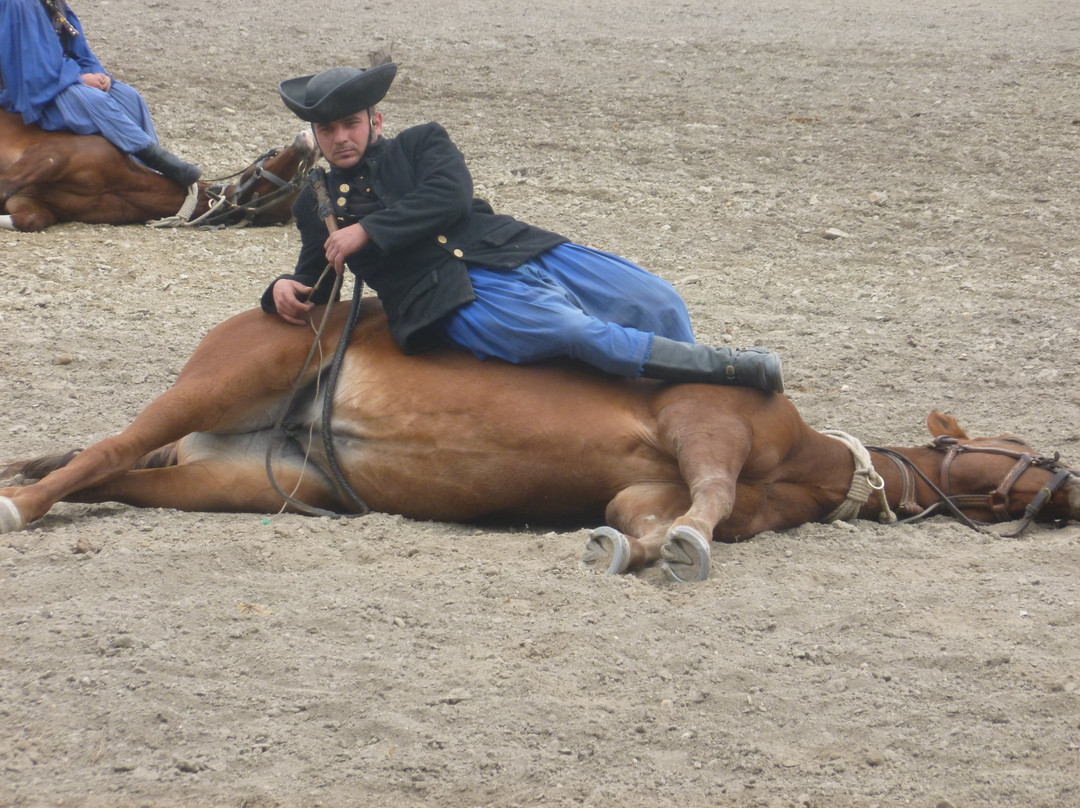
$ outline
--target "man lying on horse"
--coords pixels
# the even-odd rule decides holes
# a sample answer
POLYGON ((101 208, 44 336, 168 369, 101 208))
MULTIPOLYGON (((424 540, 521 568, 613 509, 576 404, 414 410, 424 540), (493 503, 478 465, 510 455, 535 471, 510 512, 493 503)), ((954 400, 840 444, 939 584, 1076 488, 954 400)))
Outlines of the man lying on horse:
POLYGON ((412 127, 391 138, 383 136, 383 115, 376 109, 395 77, 397 65, 388 62, 367 70, 340 67, 282 82, 278 88, 285 105, 310 124, 331 169, 324 179, 332 210, 319 212, 314 189, 306 189, 292 208, 303 241, 294 273, 276 279, 262 296, 262 308, 295 325, 306 320, 313 305, 328 302, 335 278, 321 274, 328 263, 340 274, 345 266, 377 293, 386 310, 394 340, 409 355, 442 344, 455 345, 483 359, 495 357, 517 364, 566 355, 619 376, 742 385, 773 393, 784 390, 780 357, 762 348, 736 349, 695 344, 686 305, 669 283, 620 257, 569 242, 565 237, 493 212, 488 202, 473 197, 473 182, 463 156, 442 126, 434 122, 412 127))

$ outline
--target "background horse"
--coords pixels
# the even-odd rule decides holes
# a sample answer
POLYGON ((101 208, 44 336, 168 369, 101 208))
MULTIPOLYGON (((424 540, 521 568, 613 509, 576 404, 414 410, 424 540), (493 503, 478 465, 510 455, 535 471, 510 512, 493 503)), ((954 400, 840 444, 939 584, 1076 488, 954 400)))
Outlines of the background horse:
POLYGON ((0 214, 0 227, 22 231, 40 231, 56 223, 72 221, 117 225, 151 221, 176 215, 187 203, 186 220, 191 221, 212 214, 207 224, 222 225, 248 224, 271 225, 289 221, 291 204, 313 160, 314 149, 310 135, 302 131, 289 146, 266 153, 241 173, 238 182, 227 185, 197 184, 197 195, 190 198, 188 191, 147 168, 99 136, 44 131, 35 125, 26 126, 18 115, 0 109, 0 214))
MULTIPOLYGON (((419 519, 463 521, 560 522, 605 519, 586 545, 584 564, 616 574, 662 559, 679 580, 703 580, 709 573, 710 539, 731 541, 842 515, 869 517, 898 510, 918 514, 942 499, 958 513, 983 519, 1080 518, 1080 483, 1073 471, 1032 451, 1015 436, 969 439, 953 417, 934 411, 927 422, 936 443, 930 447, 879 449, 872 467, 864 447, 808 428, 790 399, 745 388, 622 380, 563 364, 519 367, 447 349, 410 358, 393 346, 378 302, 370 299, 344 358, 330 425, 340 478, 317 440, 324 414, 318 362, 305 369, 295 398, 288 393, 309 349, 308 332, 255 309, 213 328, 193 354, 172 388, 149 405, 124 432, 73 456, 16 465, 7 471, 45 477, 29 487, 3 489, 7 531, 41 518, 59 499, 191 510, 274 512, 286 505, 345 513, 373 509, 419 519)), ((322 338, 320 356, 332 356, 345 310, 338 306, 322 338)))

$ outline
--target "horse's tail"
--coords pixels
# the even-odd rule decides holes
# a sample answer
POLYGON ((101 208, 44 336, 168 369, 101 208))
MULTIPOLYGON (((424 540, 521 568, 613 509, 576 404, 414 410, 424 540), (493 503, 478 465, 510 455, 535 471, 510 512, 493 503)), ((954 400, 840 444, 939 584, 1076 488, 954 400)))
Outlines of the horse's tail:
MULTIPOLYGON (((29 460, 15 462, 0 468, 0 480, 19 478, 21 482, 30 483, 41 479, 50 473, 66 466, 83 450, 74 449, 62 454, 49 455, 29 460)), ((168 467, 177 464, 177 444, 173 442, 144 456, 135 463, 134 469, 148 469, 168 467)))

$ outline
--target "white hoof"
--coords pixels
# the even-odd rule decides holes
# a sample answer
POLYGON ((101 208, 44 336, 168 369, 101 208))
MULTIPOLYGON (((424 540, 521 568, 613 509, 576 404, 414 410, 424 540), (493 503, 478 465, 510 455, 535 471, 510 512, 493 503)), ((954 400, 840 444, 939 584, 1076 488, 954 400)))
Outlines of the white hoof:
POLYGON ((630 547, 628 539, 620 532, 608 526, 603 526, 593 530, 586 545, 582 560, 582 566, 587 569, 597 571, 604 569, 607 574, 620 574, 627 571, 630 559, 630 547))
POLYGON ((671 531, 661 552, 664 562, 663 566, 673 578, 681 582, 694 582, 706 580, 709 575, 710 559, 711 555, 710 544, 698 531, 686 526, 680 526, 671 531))
POLYGON ((25 526, 20 513, 13 500, 7 497, 0 496, 0 534, 5 533, 14 532, 20 530, 25 526))
POLYGON ((13 222, 13 217, 9 215, 0 215, 0 230, 6 230, 15 231, 16 229, 13 222))

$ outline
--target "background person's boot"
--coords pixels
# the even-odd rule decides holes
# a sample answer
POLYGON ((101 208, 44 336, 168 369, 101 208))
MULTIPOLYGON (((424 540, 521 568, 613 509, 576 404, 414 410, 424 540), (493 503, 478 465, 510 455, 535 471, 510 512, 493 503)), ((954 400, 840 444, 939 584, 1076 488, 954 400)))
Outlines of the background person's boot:
POLYGON ((158 172, 181 187, 186 189, 200 177, 201 171, 200 167, 182 160, 156 144, 152 144, 133 155, 148 167, 158 172))
POLYGON ((652 348, 643 368, 642 377, 680 382, 722 384, 751 387, 766 392, 783 392, 784 386, 781 360, 778 354, 759 347, 735 349, 680 342, 661 337, 654 337, 652 348))

